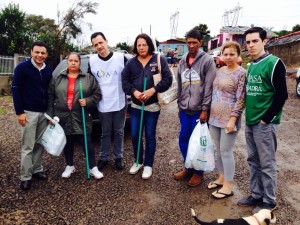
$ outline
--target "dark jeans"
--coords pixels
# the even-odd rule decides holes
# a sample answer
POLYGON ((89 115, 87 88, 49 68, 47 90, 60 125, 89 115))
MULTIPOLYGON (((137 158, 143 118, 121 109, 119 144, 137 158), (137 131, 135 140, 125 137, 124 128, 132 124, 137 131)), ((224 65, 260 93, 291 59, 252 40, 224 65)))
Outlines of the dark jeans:
MULTIPOLYGON (((185 111, 180 111, 179 117, 180 121, 180 126, 181 124, 179 135, 179 147, 185 163, 188 149, 188 145, 190 137, 193 131, 193 130, 197 124, 196 120, 199 119, 200 115, 200 112, 190 115, 184 112, 185 111)), ((203 171, 197 171, 195 170, 195 172, 199 174, 203 174, 203 171)), ((194 169, 187 169, 193 171, 194 171, 194 169)))
POLYGON ((109 152, 112 140, 112 135, 113 133, 114 151, 114 160, 118 159, 123 158, 124 146, 124 131, 127 107, 127 104, 124 108, 119 111, 110 112, 102 113, 99 114, 101 119, 102 129, 101 145, 100 152, 100 160, 107 161, 109 160, 109 152))
MULTIPOLYGON (((82 135, 66 135, 66 137, 67 141, 64 149, 64 153, 66 162, 67 165, 72 166, 74 165, 73 159, 74 153, 74 144, 78 139, 79 141, 82 146, 85 154, 85 149, 84 136, 82 135)), ((95 165, 96 167, 95 159, 95 155, 93 143, 92 143, 90 135, 87 135, 87 139, 88 155, 89 167, 92 169, 95 165)))
MULTIPOLYGON (((152 167, 153 166, 154 158, 156 147, 156 130, 157 122, 159 117, 160 111, 154 112, 144 111, 143 117, 142 132, 142 134, 144 129, 145 133, 145 159, 143 156, 144 152, 143 141, 141 140, 140 144, 140 149, 138 163, 140 164, 144 164, 144 166, 148 166, 152 167)), ((141 115, 141 109, 131 108, 131 115, 130 119, 131 125, 131 130, 132 142, 134 150, 134 155, 135 161, 137 158, 138 147, 139 139, 139 134, 141 115)))

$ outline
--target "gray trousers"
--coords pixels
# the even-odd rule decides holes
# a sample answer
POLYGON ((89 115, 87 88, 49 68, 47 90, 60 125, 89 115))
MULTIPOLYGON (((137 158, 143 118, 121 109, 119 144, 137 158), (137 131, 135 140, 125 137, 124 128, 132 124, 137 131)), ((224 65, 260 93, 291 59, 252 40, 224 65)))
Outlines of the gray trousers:
POLYGON ((31 180, 32 174, 43 171, 42 160, 43 148, 40 144, 36 143, 36 139, 40 137, 45 129, 47 125, 47 120, 42 113, 37 112, 25 111, 25 113, 29 121, 26 126, 21 128, 21 146, 22 144, 21 153, 21 158, 20 179, 23 181, 27 180, 31 180))
POLYGON ((223 173, 224 175, 224 180, 229 181, 233 181, 234 176, 235 172, 235 163, 233 151, 233 147, 238 133, 238 131, 229 134, 225 133, 225 129, 223 128, 216 127, 212 125, 209 126, 210 133, 216 147, 217 151, 217 168, 219 173, 223 173))
POLYGON ((102 113, 101 111, 100 114, 100 118, 102 126, 101 146, 100 149, 100 160, 104 161, 108 161, 109 159, 109 151, 112 140, 112 136, 113 134, 114 152, 114 159, 123 158, 124 146, 124 134, 125 120, 125 116, 127 109, 127 104, 124 108, 119 111, 102 113))
POLYGON ((276 155, 277 143, 276 134, 278 129, 278 125, 270 123, 271 124, 264 124, 260 123, 251 127, 246 125, 245 132, 246 142, 247 146, 248 156, 247 160, 250 168, 250 188, 253 198, 263 198, 263 202, 270 203, 276 203, 276 195, 277 175, 276 166, 277 168, 276 159, 276 155))

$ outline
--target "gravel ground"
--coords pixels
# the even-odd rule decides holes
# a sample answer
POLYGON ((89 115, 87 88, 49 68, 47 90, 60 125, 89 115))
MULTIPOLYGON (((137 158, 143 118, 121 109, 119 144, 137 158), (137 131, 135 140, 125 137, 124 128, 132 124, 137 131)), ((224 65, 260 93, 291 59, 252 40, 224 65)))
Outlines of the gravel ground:
MULTIPOLYGON (((211 191, 206 188, 209 181, 214 180, 217 171, 207 172, 201 185, 191 188, 186 185, 186 181, 177 181, 173 180, 173 174, 181 169, 183 165, 177 142, 179 127, 176 102, 163 106, 157 130, 157 151, 153 171, 153 176, 148 180, 141 180, 141 173, 134 175, 127 174, 133 161, 133 155, 129 130, 126 128, 125 143, 125 155, 126 169, 122 171, 115 170, 113 158, 104 170, 104 176, 102 180, 86 179, 83 151, 81 147, 76 147, 75 158, 77 172, 69 179, 61 180, 61 174, 65 166, 63 155, 56 157, 50 155, 45 152, 43 160, 45 169, 49 176, 48 181, 34 181, 31 189, 25 192, 19 189, 20 139, 20 129, 13 111, 11 97, 0 97, 0 125, 1 129, 0 142, 0 224, 159 224, 195 224, 190 213, 190 207, 194 208, 200 218, 208 221, 218 218, 236 218, 251 215, 252 207, 239 207, 236 202, 242 197, 249 194, 249 172, 246 157, 244 134, 244 125, 240 131, 235 147, 236 171, 235 179, 234 196, 228 199, 218 200, 211 198, 211 191)), ((299 123, 300 98, 295 97, 295 80, 288 76, 289 98, 284 108, 284 113, 278 136, 278 183, 277 200, 278 208, 275 212, 277 219, 277 225, 300 225, 300 182, 299 163, 300 153, 299 138, 300 134, 299 123)), ((96 150, 96 158, 98 161, 99 149, 99 133, 96 128, 93 137, 96 150)))

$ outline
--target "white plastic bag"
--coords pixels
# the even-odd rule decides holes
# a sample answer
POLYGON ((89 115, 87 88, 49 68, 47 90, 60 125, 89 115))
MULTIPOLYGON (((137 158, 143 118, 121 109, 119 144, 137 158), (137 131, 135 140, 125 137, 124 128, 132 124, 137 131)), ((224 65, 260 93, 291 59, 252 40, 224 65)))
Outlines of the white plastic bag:
POLYGON ((193 168, 197 170, 207 171, 211 171, 214 170, 215 166, 214 153, 214 147, 207 123, 205 123, 201 124, 199 121, 198 123, 194 129, 189 140, 187 155, 185 163, 185 167, 188 168, 193 168))
POLYGON ((48 153, 55 156, 59 156, 63 150, 66 143, 66 137, 63 129, 58 122, 59 122, 59 118, 58 117, 54 117, 53 119, 48 115, 45 112, 44 116, 53 123, 48 125, 43 134, 40 140, 40 143, 48 153))

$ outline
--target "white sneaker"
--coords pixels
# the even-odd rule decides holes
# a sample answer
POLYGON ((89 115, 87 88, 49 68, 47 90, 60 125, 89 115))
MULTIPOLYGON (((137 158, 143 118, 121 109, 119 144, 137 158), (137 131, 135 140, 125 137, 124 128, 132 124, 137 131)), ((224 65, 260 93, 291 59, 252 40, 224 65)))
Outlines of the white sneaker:
POLYGON ((76 170, 74 166, 66 166, 66 167, 63 173, 62 174, 62 178, 68 178, 72 175, 71 174, 75 172, 76 170))
POLYGON ((152 173, 152 167, 146 166, 145 165, 142 175, 142 179, 149 179, 151 177, 152 173))
POLYGON ((132 174, 136 174, 143 166, 143 164, 138 164, 138 166, 135 162, 130 169, 129 173, 132 174))
POLYGON ((90 170, 90 175, 95 177, 95 179, 99 179, 103 178, 103 173, 100 172, 96 166, 91 169, 90 170))

